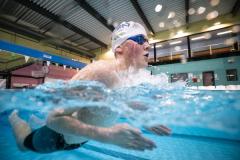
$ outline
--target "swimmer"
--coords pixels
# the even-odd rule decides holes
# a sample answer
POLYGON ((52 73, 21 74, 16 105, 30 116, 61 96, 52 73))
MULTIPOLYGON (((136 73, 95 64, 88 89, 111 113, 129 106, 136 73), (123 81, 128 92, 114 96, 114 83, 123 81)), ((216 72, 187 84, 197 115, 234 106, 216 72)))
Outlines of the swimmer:
MULTIPOLYGON (((155 149, 156 145, 152 141, 144 137, 143 136, 138 128, 135 128, 126 124, 114 124, 109 122, 115 122, 117 117, 114 113, 110 113, 108 109, 101 107, 101 109, 92 107, 77 107, 65 109, 59 107, 48 114, 46 125, 33 131, 25 121, 18 116, 18 111, 13 111, 9 117, 10 124, 12 126, 18 147, 23 151, 29 150, 42 153, 48 153, 61 150, 70 150, 75 149, 85 144, 89 140, 95 140, 103 143, 107 143, 130 149, 138 150, 142 151, 155 149), (110 119, 107 124, 106 119, 110 119), (90 111, 92 108, 94 112, 90 111)), ((93 80, 98 81, 104 84, 109 88, 113 88, 120 84, 120 80, 119 75, 131 69, 136 71, 147 66, 149 44, 147 38, 147 34, 143 26, 138 23, 132 22, 122 22, 114 31, 112 37, 112 50, 115 55, 115 60, 101 60, 88 65, 77 73, 71 80, 93 80)), ((171 130, 159 124, 158 126, 146 127, 148 130, 160 135, 166 135, 170 134, 171 130)), ((135 104, 131 106, 137 108, 135 104)))

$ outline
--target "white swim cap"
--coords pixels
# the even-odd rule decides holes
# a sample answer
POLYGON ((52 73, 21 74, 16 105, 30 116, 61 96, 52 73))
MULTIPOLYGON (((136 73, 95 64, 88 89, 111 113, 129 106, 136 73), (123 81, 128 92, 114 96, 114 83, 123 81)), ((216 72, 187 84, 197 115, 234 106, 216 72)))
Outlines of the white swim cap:
POLYGON ((117 26, 113 32, 112 37, 112 50, 114 54, 116 48, 119 46, 130 37, 137 35, 142 34, 147 37, 147 34, 145 29, 141 24, 131 21, 129 22, 123 22, 118 26, 117 26))

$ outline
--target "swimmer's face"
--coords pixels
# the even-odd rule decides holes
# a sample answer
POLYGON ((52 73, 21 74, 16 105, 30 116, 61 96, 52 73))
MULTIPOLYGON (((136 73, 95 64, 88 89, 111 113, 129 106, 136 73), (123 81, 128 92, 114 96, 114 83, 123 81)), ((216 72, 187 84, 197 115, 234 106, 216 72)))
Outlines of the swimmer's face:
POLYGON ((126 41, 120 46, 120 47, 115 50, 118 51, 122 52, 123 55, 126 60, 127 61, 128 61, 130 65, 135 67, 137 69, 146 67, 148 64, 148 51, 150 46, 147 40, 145 41, 141 44, 130 39, 126 41))

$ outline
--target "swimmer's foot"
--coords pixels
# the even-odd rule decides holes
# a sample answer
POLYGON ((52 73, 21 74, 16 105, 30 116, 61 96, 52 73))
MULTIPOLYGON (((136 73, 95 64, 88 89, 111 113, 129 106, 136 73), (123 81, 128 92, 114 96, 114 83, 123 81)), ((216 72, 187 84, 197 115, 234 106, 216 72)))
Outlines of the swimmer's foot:
POLYGON ((18 112, 20 112, 16 109, 14 110, 13 110, 11 114, 10 114, 8 118, 10 123, 13 124, 11 123, 15 123, 14 122, 18 117, 18 112))

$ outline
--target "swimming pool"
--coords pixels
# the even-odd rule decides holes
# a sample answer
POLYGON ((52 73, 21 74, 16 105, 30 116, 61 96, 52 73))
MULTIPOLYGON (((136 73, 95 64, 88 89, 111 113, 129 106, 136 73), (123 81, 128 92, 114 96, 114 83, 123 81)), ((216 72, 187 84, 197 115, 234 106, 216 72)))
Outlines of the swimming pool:
MULTIPOLYGON (((95 160, 116 160, 120 159, 133 160, 152 160, 201 159, 211 160, 216 159, 240 159, 240 91, 205 91, 193 90, 177 85, 165 84, 160 87, 147 83, 119 89, 110 90, 96 83, 77 82, 70 85, 60 81, 56 83, 44 85, 35 89, 27 90, 1 90, 0 105, 0 155, 2 160, 30 160, 34 159, 38 160, 53 159, 76 160, 74 159, 95 160), (173 131, 172 135, 167 137, 154 135, 149 132, 142 130, 145 136, 156 142, 157 148, 152 151, 144 151, 144 152, 129 150, 112 145, 99 143, 94 141, 90 141, 81 148, 71 151, 64 151, 47 154, 41 154, 30 152, 22 152, 18 150, 7 119, 8 115, 13 109, 18 108, 20 112, 20 116, 26 120, 28 120, 31 114, 37 115, 43 120, 49 109, 57 105, 64 105, 69 106, 78 104, 80 106, 85 104, 103 105, 103 101, 105 106, 115 106, 122 105, 122 108, 114 108, 112 109, 122 115, 118 122, 126 121, 135 126, 140 126, 143 124, 153 124, 159 122, 170 127, 173 131), (148 109, 143 112, 128 109, 126 103, 131 100, 140 102, 148 109)), ((38 124, 32 124, 36 128, 38 124)))

